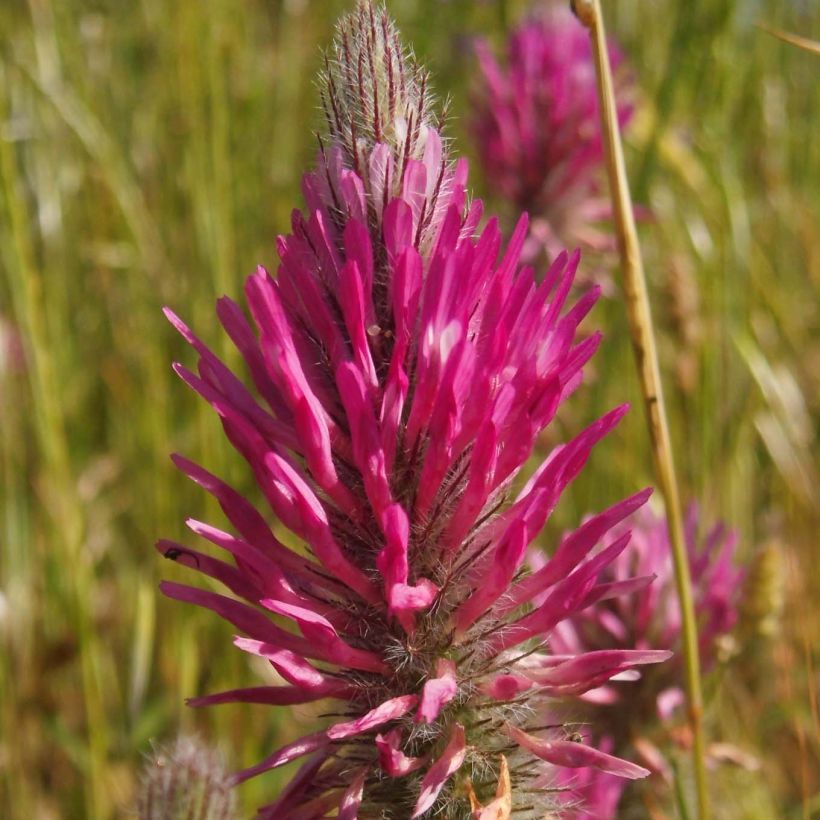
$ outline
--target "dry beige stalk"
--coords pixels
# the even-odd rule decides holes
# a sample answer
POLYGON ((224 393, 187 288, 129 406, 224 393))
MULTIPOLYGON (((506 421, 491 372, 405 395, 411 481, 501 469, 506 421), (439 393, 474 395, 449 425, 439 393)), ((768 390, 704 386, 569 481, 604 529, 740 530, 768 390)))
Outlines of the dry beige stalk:
POLYGON ((571 0, 573 11, 590 32, 595 60, 602 128, 610 183, 610 192, 621 260, 627 315, 645 408, 656 475, 665 502, 677 589, 682 618, 682 637, 690 723, 693 737, 692 749, 699 818, 706 820, 709 816, 705 762, 705 743, 702 718, 703 708, 697 630, 688 560, 683 531, 682 511, 663 395, 656 344, 647 287, 630 194, 618 124, 612 77, 600 0, 571 0))

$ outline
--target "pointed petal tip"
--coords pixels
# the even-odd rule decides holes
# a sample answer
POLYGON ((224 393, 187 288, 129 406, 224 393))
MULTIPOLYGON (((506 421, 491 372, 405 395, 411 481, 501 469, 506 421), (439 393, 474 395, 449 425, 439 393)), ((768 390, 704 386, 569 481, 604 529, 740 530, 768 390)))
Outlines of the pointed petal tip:
POLYGON ((172 582, 165 580, 161 580, 158 586, 161 593, 167 597, 174 598, 173 592, 176 585, 172 582))
POLYGON ((175 452, 170 454, 170 458, 175 467, 184 474, 192 478, 194 473, 198 470, 202 470, 195 463, 181 453, 175 452))

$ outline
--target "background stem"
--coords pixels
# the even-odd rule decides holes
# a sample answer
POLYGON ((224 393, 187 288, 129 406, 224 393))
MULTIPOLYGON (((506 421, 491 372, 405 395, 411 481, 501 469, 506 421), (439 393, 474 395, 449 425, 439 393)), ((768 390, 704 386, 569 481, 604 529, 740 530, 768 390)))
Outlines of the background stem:
POLYGON ((657 480, 665 502, 677 589, 682 619, 683 652, 689 705, 689 716, 693 737, 693 760, 699 817, 703 820, 709 817, 705 767, 705 746, 702 720, 703 702, 700 677, 697 630, 688 560, 683 531, 682 512, 660 375, 657 351, 645 276, 625 167, 603 20, 599 0, 585 0, 573 4, 577 15, 589 30, 593 43, 601 118, 614 218, 621 261, 627 314, 647 419, 657 480))

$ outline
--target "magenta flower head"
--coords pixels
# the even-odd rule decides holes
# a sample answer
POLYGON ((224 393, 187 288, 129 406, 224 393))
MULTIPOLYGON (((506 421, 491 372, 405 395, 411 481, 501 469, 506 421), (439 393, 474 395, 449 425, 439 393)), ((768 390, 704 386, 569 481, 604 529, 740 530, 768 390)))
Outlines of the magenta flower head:
POLYGON ((229 562, 166 540, 158 548, 166 555, 223 583, 231 596, 175 583, 163 583, 166 595, 211 609, 238 628, 237 648, 267 660, 283 683, 196 697, 193 706, 242 702, 281 706, 335 698, 342 718, 285 746, 234 778, 237 783, 301 757, 307 761, 263 816, 274 818, 396 818, 477 816, 508 800, 521 817, 548 805, 549 788, 535 794, 525 789, 556 767, 595 767, 626 778, 643 777, 647 770, 569 738, 562 727, 540 727, 541 704, 556 698, 574 698, 634 665, 661 662, 670 653, 645 649, 551 655, 547 639, 559 622, 597 602, 642 588, 645 578, 603 582, 600 576, 629 543, 625 533, 603 551, 595 548, 608 531, 646 501, 645 490, 594 517, 563 541, 543 569, 528 575, 524 557, 564 490, 583 467, 594 445, 616 425, 626 408, 617 408, 552 453, 518 492, 512 482, 561 402, 577 388, 599 336, 575 342, 576 328, 597 299, 594 291, 565 307, 579 256, 560 255, 540 283, 517 263, 527 226, 522 218, 505 251, 494 218, 476 235, 482 203, 467 200, 465 161, 452 162, 431 110, 427 78, 399 43, 392 23, 383 11, 363 2, 341 22, 322 84, 327 126, 315 170, 303 177, 306 212, 294 211, 291 234, 278 239, 278 276, 261 269, 247 281, 246 295, 255 330, 235 303, 223 297, 216 312, 245 362, 254 392, 171 312, 168 317, 199 354, 197 374, 178 364, 176 370, 218 412, 227 436, 251 468, 267 513, 200 466, 175 455, 176 465, 217 499, 234 531, 191 520, 190 530, 228 555, 229 562))
MULTIPOLYGON (((598 604, 572 616, 557 627, 552 642, 553 647, 568 652, 629 647, 642 648, 657 647, 678 651, 681 638, 681 615, 675 588, 667 521, 645 506, 631 518, 615 527, 608 537, 612 540, 631 529, 632 537, 630 544, 606 570, 605 574, 613 583, 634 576, 652 575, 657 579, 635 595, 598 604)), ((721 642, 729 635, 737 620, 744 572, 732 562, 738 535, 720 523, 705 533, 700 532, 699 509, 693 504, 687 512, 685 532, 698 626, 701 666, 705 672, 712 668, 721 652, 721 642)), ((664 684, 674 681, 679 672, 674 662, 654 669, 650 675, 658 689, 658 715, 668 715, 668 706, 677 699, 664 684)), ((636 693, 633 687, 627 694, 633 699, 636 693)))
MULTIPOLYGON (((664 648, 676 652, 676 660, 644 671, 637 681, 633 670, 622 677, 633 678, 627 687, 616 680, 583 695, 589 706, 585 712, 593 724, 593 735, 603 739, 603 745, 621 755, 636 749, 650 769, 668 777, 669 767, 655 740, 658 729, 669 729, 674 715, 680 717, 685 695, 680 687, 681 614, 676 593, 666 519, 644 507, 630 518, 614 527, 607 538, 612 541, 631 528, 632 542, 609 566, 603 575, 613 584, 634 576, 654 576, 657 580, 632 596, 600 602, 556 625, 551 637, 551 650, 570 654, 647 647, 664 648)), ((730 648, 729 634, 736 625, 745 572, 732 563, 737 535, 720 523, 702 533, 697 506, 688 509, 685 531, 698 627, 701 668, 707 673, 730 648)), ((562 775, 562 781, 583 793, 588 810, 611 805, 614 797, 620 798, 625 783, 612 778, 599 778, 595 772, 585 772, 583 779, 562 775)), ((537 570, 544 560, 537 558, 532 567, 537 570)))
MULTIPOLYGON (((517 212, 526 211, 532 215, 531 236, 524 248, 524 258, 535 259, 543 250, 551 261, 566 247, 579 247, 601 254, 615 249, 614 238, 601 224, 611 214, 607 198, 602 193, 605 173, 593 58, 589 34, 569 10, 569 3, 561 2, 524 22, 508 36, 506 66, 500 65, 484 40, 476 45, 481 70, 475 94, 472 131, 488 187, 498 197, 514 205, 517 212)), ((631 85, 624 75, 622 55, 614 44, 610 44, 610 57, 618 79, 619 119, 623 127, 631 117, 631 85)))

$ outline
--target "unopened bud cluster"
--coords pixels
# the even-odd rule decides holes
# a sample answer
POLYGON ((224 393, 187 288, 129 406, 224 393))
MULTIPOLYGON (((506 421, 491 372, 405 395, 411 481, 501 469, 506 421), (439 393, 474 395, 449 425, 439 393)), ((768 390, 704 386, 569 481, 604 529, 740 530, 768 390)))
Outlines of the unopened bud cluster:
POLYGON ((231 789, 229 776, 219 754, 196 738, 182 736, 172 745, 160 748, 153 754, 144 769, 138 800, 138 815, 141 820, 186 820, 191 817, 200 820, 233 820, 237 818, 234 793, 231 789))
POLYGON ((360 3, 355 11, 340 21, 332 51, 326 56, 324 73, 320 76, 320 90, 330 142, 343 147, 349 165, 364 177, 366 164, 371 151, 378 144, 389 145, 399 170, 395 180, 401 180, 402 170, 408 159, 421 160, 428 127, 439 128, 429 87, 429 76, 401 44, 395 26, 384 9, 375 9, 371 3, 360 3))

